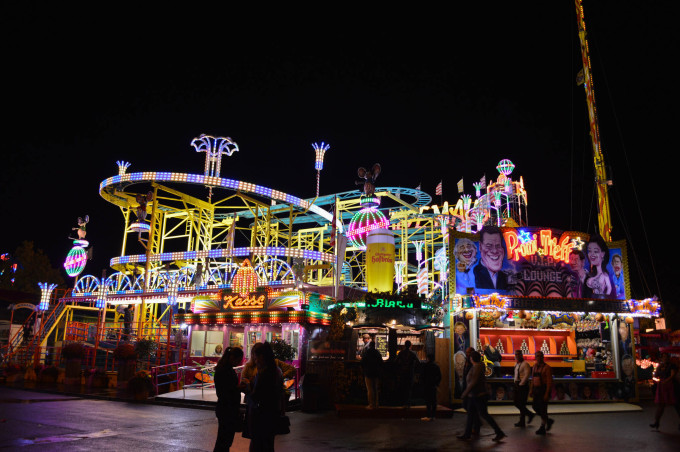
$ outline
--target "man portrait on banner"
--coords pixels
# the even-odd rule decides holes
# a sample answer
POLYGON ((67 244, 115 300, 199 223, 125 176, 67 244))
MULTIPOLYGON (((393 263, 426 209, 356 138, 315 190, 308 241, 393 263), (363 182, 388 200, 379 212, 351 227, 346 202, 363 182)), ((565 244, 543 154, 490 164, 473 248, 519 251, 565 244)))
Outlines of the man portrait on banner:
POLYGON ((481 258, 479 262, 475 267, 473 271, 475 278, 476 289, 491 289, 484 292, 490 292, 495 291, 501 293, 505 292, 509 289, 508 280, 508 276, 505 272, 501 271, 505 260, 506 251, 505 244, 500 228, 493 226, 484 226, 479 233, 479 245, 481 258))

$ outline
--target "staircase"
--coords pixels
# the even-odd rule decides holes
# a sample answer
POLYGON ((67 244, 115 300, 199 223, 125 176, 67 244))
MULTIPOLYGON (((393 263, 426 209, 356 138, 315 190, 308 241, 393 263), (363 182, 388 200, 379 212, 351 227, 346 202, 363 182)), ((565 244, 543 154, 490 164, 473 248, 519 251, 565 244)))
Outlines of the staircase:
MULTIPOLYGON (((6 357, 6 362, 14 362, 23 365, 29 365, 33 360, 36 353, 45 342, 57 325, 66 310, 65 302, 57 302, 54 306, 44 317, 39 331, 28 340, 23 337, 24 328, 22 327, 9 342, 6 357)), ((34 312, 29 317, 24 324, 24 326, 28 323, 36 319, 32 316, 37 316, 38 312, 34 312)))

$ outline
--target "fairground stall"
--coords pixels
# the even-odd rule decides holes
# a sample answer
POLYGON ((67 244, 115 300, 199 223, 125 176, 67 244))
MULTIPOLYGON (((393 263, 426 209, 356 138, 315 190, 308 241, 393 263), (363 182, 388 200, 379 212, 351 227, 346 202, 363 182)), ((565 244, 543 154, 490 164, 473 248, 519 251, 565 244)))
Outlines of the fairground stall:
POLYGON ((451 352, 455 378, 453 395, 457 400, 462 392, 465 349, 470 346, 482 352, 487 366, 489 391, 495 401, 511 401, 513 397, 514 352, 519 349, 532 365, 536 351, 542 351, 555 376, 552 400, 562 402, 582 400, 635 400, 637 396, 635 356, 635 344, 631 340, 638 318, 659 316, 660 303, 655 299, 633 300, 630 296, 627 249, 625 241, 607 242, 599 236, 578 232, 525 226, 519 214, 525 207, 526 196, 522 181, 513 181, 510 176, 514 167, 508 160, 499 164, 499 178, 487 186, 484 194, 477 193, 478 222, 470 232, 451 231, 450 261, 456 272, 451 278, 451 352))

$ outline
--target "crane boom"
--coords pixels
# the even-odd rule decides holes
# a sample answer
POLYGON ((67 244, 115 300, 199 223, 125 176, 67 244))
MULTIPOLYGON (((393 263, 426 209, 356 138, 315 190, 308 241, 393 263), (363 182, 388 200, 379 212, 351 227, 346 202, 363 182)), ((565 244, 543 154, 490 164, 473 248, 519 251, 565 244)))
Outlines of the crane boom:
POLYGON ((606 173, 606 169, 602 152, 599 134, 599 128, 590 60, 582 2, 581 0, 575 0, 578 27, 583 67, 583 78, 587 101, 589 118, 591 142, 592 142, 595 173, 595 180, 598 198, 598 214, 599 232, 603 239, 607 242, 611 241, 611 219, 608 194, 608 186, 612 184, 607 178, 606 173))

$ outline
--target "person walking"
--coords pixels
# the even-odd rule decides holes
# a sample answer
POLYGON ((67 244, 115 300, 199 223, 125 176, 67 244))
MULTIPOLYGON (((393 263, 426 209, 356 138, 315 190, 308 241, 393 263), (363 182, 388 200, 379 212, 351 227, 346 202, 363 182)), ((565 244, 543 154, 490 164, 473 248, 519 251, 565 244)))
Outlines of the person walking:
POLYGON ((655 403, 657 406, 655 414, 655 422, 649 426, 658 430, 660 420, 667 405, 674 406, 676 403, 674 381, 679 369, 671 362, 669 353, 661 353, 661 362, 657 368, 654 375, 658 381, 656 390, 655 403))
POLYGON ((422 375, 426 404, 426 416, 420 419, 424 421, 430 421, 434 420, 436 416, 437 398, 437 388, 442 379, 441 371, 435 360, 435 354, 429 354, 427 362, 423 367, 422 375))
POLYGON ((493 418, 488 412, 487 404, 489 396, 486 387, 486 379, 484 373, 484 366, 481 362, 481 354, 476 351, 471 351, 471 358, 473 365, 467 376, 467 386, 462 395, 463 398, 470 398, 469 406, 472 408, 467 414, 466 425, 463 435, 457 437, 462 440, 469 440, 471 436, 474 417, 478 416, 485 420, 495 431, 495 436, 492 440, 496 442, 500 441, 507 436, 500 428, 493 418))
POLYGON ((364 375, 368 398, 368 404, 367 409, 377 409, 379 400, 379 385, 380 373, 382 365, 382 357, 380 353, 375 347, 374 337, 371 337, 371 341, 365 344, 363 351, 362 349, 361 365, 364 375))
POLYGON ((520 412, 520 417, 519 422, 513 424, 517 427, 524 428, 527 423, 526 418, 528 418, 528 423, 531 423, 535 414, 526 408, 530 386, 531 365, 523 358, 523 354, 521 350, 516 350, 515 353, 516 364, 514 370, 514 383, 515 387, 514 396, 514 404, 520 412))
POLYGON ((283 385, 283 379, 282 374, 276 363, 273 351, 269 343, 266 342, 254 352, 255 363, 258 368, 248 400, 248 408, 247 427, 251 440, 249 452, 273 452, 277 421, 281 413, 281 404, 283 385))
POLYGON ((544 360, 544 353, 539 350, 535 352, 536 363, 532 369, 532 380, 531 384, 533 401, 532 406, 536 414, 541 417, 541 426, 535 433, 539 435, 545 435, 551 428, 555 420, 548 418, 548 403, 550 396, 553 381, 552 376, 552 369, 544 360))
POLYGON ((404 343, 405 348, 398 353, 395 362, 397 370, 398 391, 402 398, 404 408, 410 408, 410 403, 414 377, 417 365, 419 362, 417 355, 410 349, 412 344, 410 340, 406 340, 404 343))
MULTIPOLYGON (((473 413, 471 434, 479 435, 481 427, 481 420, 477 412, 476 412, 471 404, 471 398, 465 398, 461 396, 463 407, 466 411, 466 413, 473 413)), ((471 355, 474 350, 472 347, 466 347, 465 352, 466 360, 463 368, 462 391, 464 392, 467 386, 467 376, 472 368, 473 364, 471 359, 471 355)))
POLYGON ((235 432, 242 428, 239 411, 241 399, 241 390, 245 388, 245 383, 239 383, 234 367, 240 365, 243 359, 243 350, 239 348, 228 348, 215 366, 214 378, 214 382, 217 398, 217 402, 215 410, 218 421, 218 432, 216 442, 214 448, 214 452, 223 451, 228 451, 233 443, 235 432))

